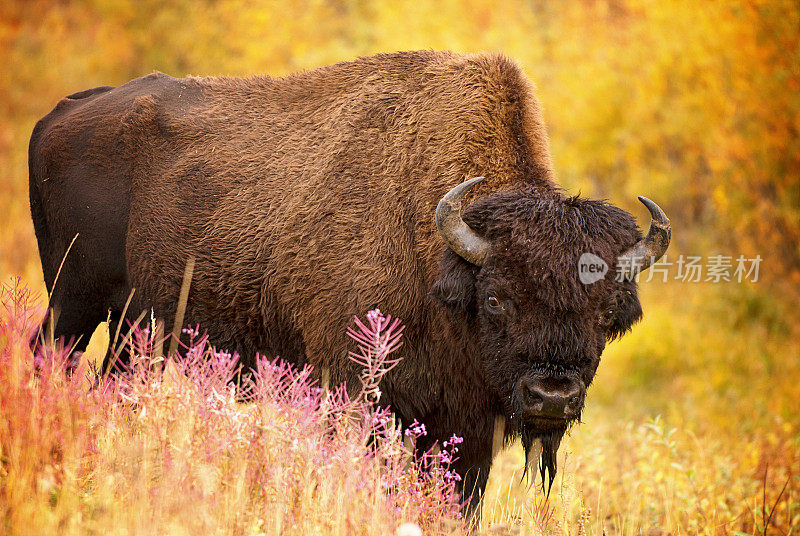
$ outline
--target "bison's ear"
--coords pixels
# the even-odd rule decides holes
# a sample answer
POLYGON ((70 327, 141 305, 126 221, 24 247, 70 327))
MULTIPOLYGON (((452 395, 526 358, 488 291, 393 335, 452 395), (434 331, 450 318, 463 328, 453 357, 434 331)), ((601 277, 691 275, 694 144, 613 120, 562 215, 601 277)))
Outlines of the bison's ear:
POLYGON ((476 275, 479 268, 463 259, 448 248, 444 253, 440 265, 440 279, 434 283, 430 291, 431 295, 446 305, 453 311, 467 311, 474 303, 475 297, 476 275))

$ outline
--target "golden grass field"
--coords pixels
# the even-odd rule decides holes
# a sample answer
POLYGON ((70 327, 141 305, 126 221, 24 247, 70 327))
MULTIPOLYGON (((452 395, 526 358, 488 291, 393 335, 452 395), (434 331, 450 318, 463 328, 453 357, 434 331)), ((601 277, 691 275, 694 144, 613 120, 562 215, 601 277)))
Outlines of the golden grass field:
MULTIPOLYGON (((800 7, 793 1, 712 2, 700 4, 630 0, 552 2, 471 0, 372 2, 357 1, 155 0, 7 1, 0 8, 0 277, 5 285, 16 275, 41 298, 44 291, 27 201, 27 143, 33 124, 66 94, 98 85, 119 84, 157 69, 172 74, 283 74, 379 51, 425 48, 500 51, 518 60, 537 84, 550 132, 557 177, 569 192, 608 199, 644 218, 634 199, 639 193, 657 200, 672 218, 674 239, 669 255, 759 255, 764 258, 758 282, 702 282, 654 281, 640 283, 644 319, 628 335, 608 346, 587 400, 583 420, 561 444, 557 479, 547 502, 536 483, 522 481, 523 455, 517 444, 498 455, 491 474, 480 531, 487 534, 780 535, 800 534, 800 323, 796 309, 800 276, 800 7)), ((148 417, 93 399, 89 389, 55 378, 50 386, 35 382, 14 365, 0 378, 0 532, 10 534, 395 534, 401 520, 420 524, 427 534, 460 532, 458 521, 433 516, 441 489, 432 484, 388 514, 381 493, 381 469, 376 465, 348 475, 343 461, 317 467, 309 450, 286 450, 285 439, 300 429, 301 418, 266 407, 248 408, 223 398, 209 406, 180 375, 138 395, 153 402, 148 417), (263 450, 254 458, 248 440, 226 446, 224 453, 201 457, 206 445, 226 438, 256 414, 275 423, 263 430, 263 450), (251 481, 259 463, 273 467, 257 492, 251 481), (213 406, 214 420, 198 417, 213 406)), ((22 363, 30 357, 7 325, 13 314, 1 310, 0 353, 6 363, 22 363)), ((339 454, 360 455, 350 429, 342 431, 339 454)), ((87 361, 103 352, 103 327, 94 336, 87 361)))

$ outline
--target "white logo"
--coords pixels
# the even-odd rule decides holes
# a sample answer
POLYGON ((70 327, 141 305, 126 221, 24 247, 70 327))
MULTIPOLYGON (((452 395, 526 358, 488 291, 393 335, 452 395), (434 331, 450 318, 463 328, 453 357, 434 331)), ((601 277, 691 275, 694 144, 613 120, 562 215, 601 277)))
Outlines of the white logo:
POLYGON ((579 278, 582 283, 586 285, 592 284, 603 279, 608 270, 608 265, 603 259, 591 253, 583 253, 579 259, 578 264, 579 278))

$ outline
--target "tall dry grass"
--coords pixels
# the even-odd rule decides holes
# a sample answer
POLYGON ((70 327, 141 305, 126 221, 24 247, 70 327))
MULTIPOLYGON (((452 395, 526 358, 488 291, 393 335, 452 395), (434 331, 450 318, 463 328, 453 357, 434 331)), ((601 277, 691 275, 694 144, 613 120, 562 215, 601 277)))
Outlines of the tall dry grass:
POLYGON ((359 337, 359 361, 370 364, 361 395, 350 398, 345 390, 324 390, 310 380, 310 369, 297 370, 279 360, 261 359, 254 374, 241 380, 235 357, 211 347, 197 332, 180 357, 163 362, 151 329, 143 328, 131 339, 132 361, 120 374, 102 375, 86 357, 68 374, 65 352, 52 347, 33 356, 28 343, 41 318, 24 286, 10 285, 0 290, 0 527, 9 535, 130 534, 391 534, 406 522, 430 534, 461 533, 460 500, 454 489, 458 476, 448 470, 448 458, 457 455, 458 439, 441 451, 412 458, 407 448, 423 431, 415 430, 405 439, 390 413, 373 405, 376 382, 392 364, 388 356, 400 342, 397 327, 377 312, 371 312, 367 324, 359 323, 352 335, 359 337))
MULTIPOLYGON (((424 534, 463 533, 452 475, 438 452, 411 463, 404 441, 389 414, 370 405, 379 395, 376 381, 393 363, 390 354, 399 341, 397 327, 373 315, 353 331, 361 345, 357 359, 367 365, 363 393, 351 401, 344 392, 324 392, 309 381, 308 372, 264 359, 250 386, 253 403, 240 403, 229 386, 237 372, 233 357, 210 348, 196 332, 193 345, 163 371, 153 351, 158 347, 147 329, 133 340, 137 359, 128 374, 104 379, 92 374, 92 349, 73 374, 64 374, 63 352, 32 357, 26 341, 41 318, 23 287, 3 288, 0 334, 0 521, 7 534, 392 534, 406 521, 423 528, 424 534), (382 334, 383 354, 369 352, 376 333, 382 334)), ((583 421, 564 441, 559 456, 559 472, 549 500, 536 482, 521 481, 524 456, 516 445, 496 457, 484 503, 483 534, 560 535, 589 534, 672 534, 789 535, 800 531, 800 343, 782 306, 745 286, 698 285, 687 289, 668 286, 645 290, 646 321, 608 348, 589 396, 583 421), (691 322, 700 315, 709 320, 701 325, 691 322)))

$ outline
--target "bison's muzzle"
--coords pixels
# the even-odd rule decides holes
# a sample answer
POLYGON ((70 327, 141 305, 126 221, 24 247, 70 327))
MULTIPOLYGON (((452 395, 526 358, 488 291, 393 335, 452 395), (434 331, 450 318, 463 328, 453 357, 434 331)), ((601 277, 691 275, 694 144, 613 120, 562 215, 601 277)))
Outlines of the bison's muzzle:
POLYGON ((582 408, 585 395, 585 387, 581 381, 565 377, 547 377, 543 378, 530 375, 525 375, 518 380, 516 387, 516 397, 519 407, 519 413, 523 420, 540 422, 553 420, 555 424, 563 425, 565 421, 570 421, 579 417, 582 408))

